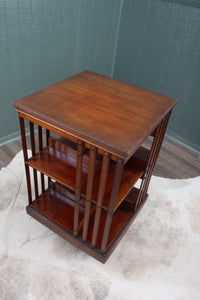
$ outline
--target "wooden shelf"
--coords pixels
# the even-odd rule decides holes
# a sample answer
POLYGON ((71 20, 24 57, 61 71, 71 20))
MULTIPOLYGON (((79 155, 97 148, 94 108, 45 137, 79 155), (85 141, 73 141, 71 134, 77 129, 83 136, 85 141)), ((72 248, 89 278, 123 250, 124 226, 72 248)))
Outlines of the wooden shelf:
MULTIPOLYGON (((52 193, 54 195, 58 195, 58 199, 60 196, 64 197, 63 199, 67 198, 68 199, 69 199, 72 206, 74 207, 75 195, 75 193, 69 189, 56 182, 50 181, 51 194, 52 193)), ((85 199, 84 197, 80 197, 80 199, 79 204, 84 207, 85 207, 85 199)))
MULTIPOLYGON (((109 235, 107 244, 106 251, 109 249, 119 233, 121 232, 131 216, 132 216, 132 212, 125 206, 122 204, 115 212, 113 216, 109 235)), ((107 215, 107 211, 103 209, 102 211, 99 228, 98 236, 97 241, 96 248, 100 249, 101 247, 102 238, 103 236, 105 223, 107 215)), ((94 220, 94 215, 90 218, 90 222, 89 224, 87 241, 91 244, 92 239, 94 220)))
MULTIPOLYGON (((142 145, 134 154, 132 158, 132 164, 135 158, 136 159, 139 161, 138 167, 140 167, 144 170, 147 164, 150 154, 150 150, 145 148, 142 145)), ((136 164, 137 166, 137 161, 136 164)))
POLYGON ((124 207, 126 206, 129 210, 134 211, 137 200, 139 193, 140 190, 137 188, 133 187, 132 189, 126 197, 123 202, 124 207))
MULTIPOLYGON (((49 146, 28 160, 26 164, 36 169, 65 186, 75 191, 76 170, 77 162, 77 151, 66 144, 61 141, 50 138, 49 141, 49 146)), ((125 165, 115 206, 115 211, 123 201, 139 178, 141 178, 145 169, 149 154, 149 150, 141 147, 129 161, 125 165)), ((115 172, 115 162, 111 161, 108 176, 104 197, 103 206, 104 209, 108 210, 109 204, 115 172)), ((97 154, 92 196, 92 202, 96 203, 98 195, 98 190, 101 170, 100 166, 102 162, 97 154)), ((86 195, 87 181, 89 158, 88 153, 83 155, 82 174, 82 184, 81 193, 84 198, 86 195)))
MULTIPOLYGON (((115 211, 123 201, 128 194, 131 190, 139 178, 141 178, 143 174, 146 167, 147 162, 142 160, 142 156, 138 155, 139 153, 146 153, 146 155, 144 155, 145 159, 146 160, 147 156, 149 155, 149 151, 144 148, 139 150, 137 154, 138 156, 140 157, 138 159, 137 156, 133 156, 126 164, 124 168, 121 180, 118 194, 115 206, 115 211)), ((108 173, 107 182, 104 195, 103 208, 106 210, 108 210, 111 193, 114 179, 115 171, 115 164, 113 161, 110 165, 110 168, 108 173)), ((92 200, 95 204, 96 203, 98 195, 98 191, 100 176, 100 170, 95 174, 93 186, 92 200)), ((83 187, 82 194, 85 195, 86 193, 86 183, 83 187)))
MULTIPOLYGON (((43 224, 57 233, 75 245, 80 247, 84 251, 88 253, 99 260, 104 263, 108 258, 135 218, 146 200, 146 197, 135 213, 126 205, 126 198, 114 214, 113 217, 107 244, 106 250, 103 254, 100 249, 102 240, 107 213, 103 208, 101 216, 99 231, 96 247, 95 248, 91 246, 91 242, 92 238, 94 221, 94 213, 91 213, 88 231, 87 240, 83 245, 81 241, 82 225, 79 229, 78 241, 73 235, 73 224, 74 220, 73 216, 74 208, 74 195, 58 184, 51 183, 52 187, 51 187, 37 199, 27 206, 27 213, 39 221, 43 224), (64 196, 64 192, 68 197, 64 196)), ((84 216, 84 209, 85 201, 82 197, 79 213, 80 222, 83 226, 84 216)), ((133 198, 131 202, 134 202, 133 198)), ((129 196, 130 199, 131 192, 129 196)))
MULTIPOLYGON (((74 210, 74 194, 60 185, 55 183, 51 183, 51 187, 37 199, 32 202, 28 207, 28 211, 33 208, 36 212, 35 213, 41 214, 54 222, 58 225, 63 227, 67 231, 73 232, 74 216, 73 218, 74 210)), ((111 228, 108 239, 108 243, 106 248, 106 252, 115 239, 118 234, 123 228, 128 220, 131 216, 132 212, 127 206, 122 204, 117 210, 114 214, 112 221, 111 228)), ((96 247, 100 249, 107 213, 103 208, 100 221, 100 228, 96 247)), ((95 214, 94 215, 95 210, 92 208, 97 208, 92 205, 91 210, 87 242, 90 243, 92 238, 94 220, 95 214)), ((83 225, 84 215, 85 200, 86 199, 82 198, 80 203, 79 214, 79 221, 81 225, 83 225)), ((79 236, 83 235, 82 234, 82 226, 79 226, 79 236)))
MULTIPOLYGON (((76 157, 78 152, 72 148, 68 146, 63 144, 63 147, 65 152, 58 150, 50 145, 43 150, 38 153, 28 160, 27 159, 26 164, 30 166, 44 174, 48 176, 65 186, 75 191, 76 171, 77 161, 76 157)), ((88 165, 89 157, 86 153, 84 156, 83 154, 82 175, 82 183, 87 179, 88 169, 88 165)))
MULTIPOLYGON (((58 224, 71 232, 73 232, 73 228, 74 216, 73 218, 74 210, 74 201, 71 199, 57 192, 51 188, 49 188, 46 192, 42 194, 39 198, 35 200, 30 204, 29 205, 30 207, 35 209, 39 213, 43 214, 44 215, 58 224)), ((83 218, 84 214, 84 206, 80 205, 79 214, 80 214, 80 218, 83 218)), ((73 198, 73 194, 72 197, 70 198, 73 198)))
MULTIPOLYGON (((127 165, 124 169, 121 180, 114 211, 116 211, 116 210, 125 198, 139 178, 143 175, 143 171, 135 168, 131 168, 127 165)), ((108 210, 111 193, 114 179, 115 172, 115 168, 111 166, 111 167, 108 174, 104 197, 103 206, 104 209, 108 210)), ((99 177, 98 175, 97 175, 93 184, 93 191, 92 198, 94 203, 96 203, 98 195, 99 177)), ((84 195, 84 190, 83 193, 84 195)))

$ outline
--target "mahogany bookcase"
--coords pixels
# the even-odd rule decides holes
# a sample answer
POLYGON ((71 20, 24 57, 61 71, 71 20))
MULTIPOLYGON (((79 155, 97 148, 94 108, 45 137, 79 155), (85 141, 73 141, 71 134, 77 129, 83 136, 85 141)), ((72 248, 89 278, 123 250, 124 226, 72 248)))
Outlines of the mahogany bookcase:
POLYGON ((124 82, 88 71, 85 71, 54 84, 14 102, 13 104, 18 111, 25 165, 28 195, 27 213, 62 237, 104 264, 133 221, 143 205, 147 197, 147 191, 151 177, 159 152, 171 112, 177 100, 124 82), (30 133, 32 156, 28 158, 26 134, 30 133), (149 137, 152 141, 150 150, 141 145, 149 137), (29 130, 25 124, 24 120, 28 120, 29 130), (140 188, 134 187, 137 181, 140 188))

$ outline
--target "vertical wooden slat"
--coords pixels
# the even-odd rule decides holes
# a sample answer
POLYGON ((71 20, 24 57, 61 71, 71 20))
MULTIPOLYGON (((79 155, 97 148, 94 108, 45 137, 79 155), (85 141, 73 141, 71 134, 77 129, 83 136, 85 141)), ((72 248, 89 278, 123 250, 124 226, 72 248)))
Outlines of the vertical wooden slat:
MULTIPOLYGON (((34 156, 36 152, 35 148, 35 144, 34 129, 34 124, 31 122, 29 122, 30 136, 31 144, 32 156, 34 156)), ((37 172, 34 168, 33 170, 34 182, 35 194, 35 198, 38 198, 38 187, 37 172)))
POLYGON ((50 132, 47 128, 46 130, 46 143, 47 147, 49 143, 50 132))
POLYGON ((20 117, 19 116, 19 121, 20 125, 21 135, 23 151, 25 167, 26 176, 27 182, 27 186, 28 194, 29 204, 32 203, 32 196, 31 187, 30 172, 29 167, 30 166, 26 165, 26 160, 28 159, 27 146, 25 130, 24 119, 20 117))
POLYGON ((107 178, 108 171, 109 167, 110 157, 108 153, 105 153, 103 157, 101 172, 100 179, 98 195, 96 209, 94 224, 93 230, 92 241, 92 246, 95 247, 96 245, 99 227, 99 225, 102 209, 103 200, 105 189, 107 178))
MULTIPOLYGON (((38 137, 39 147, 39 151, 42 151, 43 150, 43 146, 42 131, 42 127, 40 126, 38 126, 38 137)), ((41 182, 42 192, 46 191, 45 190, 44 177, 44 176, 41 172, 41 182)))
POLYGON ((76 177, 76 182, 75 195, 75 199, 74 216, 74 235, 77 236, 78 234, 79 213, 79 204, 81 192, 81 181, 82 167, 83 149, 84 144, 82 141, 78 141, 77 148, 77 160, 76 177))
POLYGON ((88 172, 87 185, 86 196, 86 200, 84 216, 83 232, 82 237, 82 238, 85 242, 87 238, 88 227, 89 223, 90 210, 91 204, 92 191, 93 185, 94 172, 95 166, 96 152, 96 148, 94 147, 93 146, 90 150, 89 168, 88 172))
POLYGON ((112 222, 112 218, 114 211, 116 201, 119 188, 124 164, 123 160, 119 159, 117 162, 116 167, 114 180, 111 194, 107 216, 105 225, 104 230, 103 237, 101 245, 101 251, 104 252, 106 248, 108 238, 110 230, 111 222, 112 222))
MULTIPOLYGON (((47 129, 46 130, 46 146, 50 145, 49 144, 50 131, 47 129)), ((51 178, 49 176, 48 179, 48 187, 50 187, 51 178)))

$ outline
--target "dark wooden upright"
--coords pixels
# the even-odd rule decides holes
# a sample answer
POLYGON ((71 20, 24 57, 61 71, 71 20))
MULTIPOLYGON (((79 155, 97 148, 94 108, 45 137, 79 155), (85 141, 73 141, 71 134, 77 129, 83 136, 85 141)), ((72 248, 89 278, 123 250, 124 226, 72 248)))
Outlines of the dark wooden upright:
POLYGON ((147 192, 151 177, 162 142, 171 112, 177 101, 172 98, 117 80, 88 71, 84 71, 76 75, 54 84, 14 102, 19 115, 28 191, 28 200, 27 213, 79 248, 100 261, 104 264, 133 221, 147 198, 147 192), (32 156, 29 158, 27 153, 26 130, 24 119, 29 121, 32 156), (146 149, 142 144, 149 136, 152 141, 151 149, 146 149), (137 181, 139 188, 135 187, 137 181), (31 167, 34 172, 29 172, 31 167))

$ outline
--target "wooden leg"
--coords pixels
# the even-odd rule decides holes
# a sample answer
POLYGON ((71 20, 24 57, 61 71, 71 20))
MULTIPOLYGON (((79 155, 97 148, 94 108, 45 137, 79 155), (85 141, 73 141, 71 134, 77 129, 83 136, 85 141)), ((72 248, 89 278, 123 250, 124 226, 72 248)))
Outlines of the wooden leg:
POLYGON ((110 157, 107 153, 105 153, 103 159, 101 171, 99 187, 97 202, 96 209, 94 224, 93 230, 92 241, 92 246, 95 247, 96 245, 99 227, 100 220, 102 209, 103 200, 105 189, 107 178, 108 171, 109 167, 110 157))
POLYGON ((122 175, 124 162, 120 159, 117 162, 116 167, 114 180, 111 194, 108 211, 107 214, 106 222, 105 224, 103 236, 101 247, 101 251, 104 252, 105 252, 106 247, 109 234, 110 230, 111 222, 112 222, 112 218, 114 211, 116 201, 122 175))
MULTIPOLYGON (((30 136, 31 144, 32 156, 34 156, 36 152, 35 149, 35 144, 34 129, 34 124, 31 122, 29 122, 30 136)), ((37 172, 34 168, 33 171, 34 181, 35 193, 35 197, 37 200, 38 196, 38 187, 37 172)))
POLYGON ((90 212, 91 202, 92 192, 93 184, 94 172, 95 166, 96 152, 96 148, 92 147, 90 150, 90 153, 89 168, 87 181, 86 200, 84 218, 83 231, 82 238, 84 242, 85 240, 86 242, 87 238, 88 229, 90 212))
POLYGON ((27 146, 25 130, 24 119, 20 117, 19 116, 19 121, 20 125, 21 135, 23 151, 25 166, 25 170, 26 174, 27 184, 28 196, 29 204, 32 203, 32 197, 31 186, 30 173, 29 166, 25 164, 28 159, 27 146))
POLYGON ((83 151, 83 147, 84 145, 82 141, 78 141, 77 150, 77 161, 76 178, 76 182, 75 195, 75 199, 74 216, 74 235, 77 236, 78 234, 79 213, 79 205, 81 193, 81 183, 82 165, 83 151))

